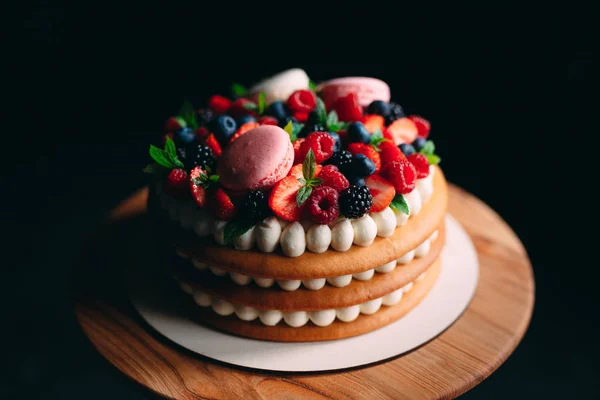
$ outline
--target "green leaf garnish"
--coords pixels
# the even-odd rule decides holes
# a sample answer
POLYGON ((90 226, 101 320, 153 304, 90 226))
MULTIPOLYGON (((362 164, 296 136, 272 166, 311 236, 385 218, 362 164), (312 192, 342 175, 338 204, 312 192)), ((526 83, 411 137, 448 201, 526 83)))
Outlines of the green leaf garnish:
POLYGON ((262 115, 266 107, 266 104, 265 93, 261 91, 258 97, 258 108, 257 110, 259 115, 262 115))
POLYGON ((327 118, 327 114, 324 102, 321 98, 317 97, 316 112, 317 110, 317 120, 316 122, 321 125, 326 125, 327 118))
POLYGON ((193 106, 189 101, 185 101, 182 106, 179 112, 179 116, 185 121, 186 125, 193 129, 198 128, 198 124, 196 118, 196 112, 193 106))
POLYGON ((287 132, 290 138, 290 140, 293 144, 297 139, 297 132, 295 135, 294 130, 294 125, 292 121, 290 119, 283 129, 287 132))
POLYGON ((337 125, 339 121, 337 113, 335 110, 331 110, 333 111, 330 111, 328 115, 327 114, 326 125, 328 127, 333 126, 337 126, 337 125))
POLYGON ((297 138, 297 136, 300 132, 304 126, 304 124, 298 123, 294 123, 293 126, 292 134, 293 138, 292 142, 294 142, 297 138))
POLYGON ((169 154, 176 157, 177 156, 176 149, 175 145, 173 141, 170 137, 168 137, 166 138, 165 147, 165 151, 169 154))
POLYGON ((396 194, 391 203, 390 204, 390 208, 397 211, 401 212, 407 215, 409 215, 410 211, 409 207, 405 199, 402 194, 396 194))
POLYGON ((242 97, 246 96, 247 92, 247 89, 243 86, 242 85, 237 83, 233 83, 231 86, 231 91, 236 95, 240 97, 242 97))
POLYGON ((426 141, 424 145, 420 151, 420 153, 427 155, 431 155, 434 154, 435 150, 435 146, 433 142, 434 141, 429 140, 427 141, 426 141))
POLYGON ((311 79, 309 79, 309 81, 308 85, 310 90, 314 92, 316 91, 316 86, 315 82, 311 79))
POLYGON ((384 139, 382 132, 379 130, 375 130, 371 135, 370 141, 370 145, 374 147, 376 151, 380 152, 379 144, 383 143, 384 142, 389 140, 385 138, 384 139))
POLYGON ((305 202, 312 192, 312 188, 317 186, 323 182, 323 179, 319 178, 315 178, 316 166, 316 162, 313 150, 310 148, 303 162, 302 167, 302 171, 303 177, 297 179, 303 186, 297 191, 296 200, 299 207, 305 202))
POLYGON ((305 180, 313 179, 316 169, 316 162, 313 150, 310 148, 303 162, 302 169, 303 176, 305 180))
POLYGON ((251 102, 246 102, 248 103, 244 103, 243 106, 244 108, 249 110, 256 111, 258 110, 258 106, 255 103, 251 102))
POLYGON ((149 154, 156 163, 168 169, 183 168, 184 166, 182 162, 178 160, 176 156, 170 154, 166 151, 158 148, 152 145, 151 145, 149 150, 149 154))
POLYGON ((430 154, 432 155, 426 155, 428 162, 431 165, 437 165, 441 162, 441 158, 438 156, 434 154, 430 154))
POLYGON ((234 240, 245 233, 255 225, 251 220, 245 219, 237 219, 229 221, 225 226, 224 231, 224 242, 228 245, 233 244, 234 240))
POLYGON ((192 181, 195 184, 203 187, 206 189, 214 185, 219 182, 219 176, 217 175, 200 174, 199 177, 193 178, 192 181))
POLYGON ((312 192, 312 188, 311 186, 307 186, 305 185, 300 188, 297 193, 296 199, 298 207, 299 206, 301 206, 308 198, 312 192))

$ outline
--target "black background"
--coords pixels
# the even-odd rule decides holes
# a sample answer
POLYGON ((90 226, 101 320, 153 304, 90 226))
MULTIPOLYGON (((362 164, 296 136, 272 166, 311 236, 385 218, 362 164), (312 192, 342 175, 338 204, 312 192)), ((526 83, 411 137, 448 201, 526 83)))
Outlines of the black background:
POLYGON ((171 8, 142 5, 71 4, 59 2, 42 2, 11 10, 4 62, 8 105, 4 137, 2 218, 5 223, 5 286, 7 369, 0 391, 1 398, 153 398, 150 394, 120 375, 92 349, 73 319, 71 293, 74 254, 84 238, 120 200, 146 182, 141 169, 147 162, 147 144, 156 140, 166 118, 175 113, 184 98, 202 106, 211 93, 226 94, 232 81, 249 84, 288 67, 302 67, 315 82, 340 76, 375 76, 389 83, 394 99, 408 111, 428 117, 447 178, 487 202, 511 225, 529 252, 536 279, 536 306, 531 326, 519 348, 499 370, 464 397, 468 398, 547 397, 600 398, 597 333, 597 261, 593 255, 595 209, 592 204, 597 180, 591 176, 595 159, 594 92, 591 85, 594 71, 591 13, 585 10, 509 7, 416 10, 398 3, 331 9, 321 6, 234 4, 171 8))

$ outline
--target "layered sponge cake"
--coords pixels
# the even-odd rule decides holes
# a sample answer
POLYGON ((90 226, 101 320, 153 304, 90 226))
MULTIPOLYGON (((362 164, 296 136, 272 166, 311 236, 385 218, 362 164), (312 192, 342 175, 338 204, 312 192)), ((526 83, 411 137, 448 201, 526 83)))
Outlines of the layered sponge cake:
POLYGON ((149 200, 167 246, 174 255, 164 267, 197 306, 193 312, 199 322, 236 335, 274 341, 308 341, 331 340, 362 334, 389 324, 405 315, 429 293, 441 268, 440 253, 444 243, 444 220, 447 198, 446 183, 433 142, 429 139, 430 123, 422 117, 406 114, 398 104, 390 102, 389 86, 375 78, 340 78, 314 85, 302 70, 294 69, 264 80, 248 91, 235 84, 235 100, 220 96, 210 97, 207 108, 197 110, 186 103, 177 117, 168 119, 162 148, 151 146, 150 154, 154 161, 145 169, 156 177, 149 200))

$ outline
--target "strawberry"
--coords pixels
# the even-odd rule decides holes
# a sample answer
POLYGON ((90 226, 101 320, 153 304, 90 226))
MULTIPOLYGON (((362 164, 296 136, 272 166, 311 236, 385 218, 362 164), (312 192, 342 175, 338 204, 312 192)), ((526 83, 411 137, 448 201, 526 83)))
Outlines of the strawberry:
POLYGON ((384 166, 389 163, 396 161, 400 161, 406 159, 406 156, 402 152, 393 142, 389 141, 383 141, 378 145, 380 150, 379 154, 380 156, 382 165, 384 166))
POLYGON ((215 157, 219 157, 222 153, 222 149, 215 136, 212 132, 206 137, 205 141, 205 145, 211 148, 215 157))
POLYGON ((305 140, 304 138, 299 138, 293 143, 294 155, 294 164, 302 163, 303 161, 303 157, 301 157, 301 154, 300 149, 302 145, 305 140))
POLYGON ((417 128, 419 137, 427 138, 429 135, 431 127, 431 125, 429 121, 419 116, 413 115, 411 115, 407 118, 414 122, 417 128))
POLYGON ((379 130, 383 132, 384 128, 384 117, 380 115, 372 114, 368 115, 364 115, 362 118, 362 122, 367 129, 369 133, 373 133, 374 131, 379 130))
MULTIPOLYGON (((293 176, 299 179, 299 178, 303 178, 302 165, 303 164, 296 164, 291 168, 289 174, 288 172, 288 176, 293 176)), ((315 172, 315 176, 319 176, 319 173, 322 171, 323 167, 322 166, 317 164, 316 167, 315 172)))
POLYGON ((333 154, 335 145, 333 137, 326 132, 314 132, 309 134, 301 145, 299 150, 300 162, 303 162, 304 158, 311 147, 315 155, 315 160, 317 164, 323 163, 326 160, 333 154))
POLYGON ((250 130, 251 130, 260 126, 260 124, 256 122, 248 122, 244 124, 243 124, 231 138, 229 142, 230 144, 242 135, 250 130))
POLYGON ((250 104, 255 105, 252 101, 244 98, 240 98, 233 102, 228 110, 228 114, 234 118, 238 118, 245 115, 249 115, 256 116, 256 112, 253 110, 247 108, 246 106, 250 104))
POLYGON ((170 196, 175 197, 181 197, 187 194, 188 190, 187 186, 188 180, 188 175, 186 171, 182 169, 172 169, 169 174, 164 185, 164 189, 166 193, 170 196))
POLYGON ((195 201, 198 206, 204 208, 207 204, 207 198, 205 186, 201 181, 202 176, 208 176, 207 172, 200 167, 196 165, 192 170, 190 174, 189 184, 190 190, 195 201))
POLYGON ((417 179, 421 179, 427 177, 429 174, 429 163, 427 158, 424 154, 416 153, 408 156, 408 160, 415 168, 417 172, 417 179))
POLYGON ((275 117, 269 116, 262 116, 258 121, 259 124, 262 125, 273 125, 277 126, 278 125, 278 121, 275 117))
POLYGON ((379 175, 372 175, 365 178, 365 184, 369 189, 373 199, 373 201, 370 212, 379 212, 384 210, 392 201, 396 193, 394 186, 388 181, 379 175))
POLYGON ((315 109, 316 105, 316 98, 315 93, 309 90, 297 90, 291 94, 287 101, 287 105, 290 110, 294 112, 302 112, 307 113, 315 109))
POLYGON ((415 167, 407 160, 401 160, 403 161, 393 162, 385 165, 381 172, 382 176, 392 183, 397 193, 402 194, 410 193, 415 187, 415 183, 417 174, 415 167))
POLYGON ((215 113, 220 115, 224 114, 228 111, 232 104, 231 100, 225 97, 217 95, 213 95, 208 102, 208 107, 215 113))
POLYGON ((388 133, 390 134, 394 141, 395 145, 399 145, 403 143, 411 143, 417 138, 418 134, 418 130, 416 124, 411 120, 407 118, 400 118, 390 124, 387 128, 388 133))
POLYGON ((307 121, 309 116, 309 113, 301 111, 295 111, 294 113, 293 111, 293 116, 298 122, 303 123, 307 121))
POLYGON ((318 164, 317 167, 316 176, 324 181, 320 185, 334 188, 338 193, 345 189, 349 187, 349 182, 347 178, 343 175, 335 165, 328 165, 319 170, 318 164))
POLYGON ((370 145, 365 144, 361 143, 350 143, 347 148, 348 151, 354 155, 359 154, 363 154, 374 162, 376 168, 375 173, 378 173, 381 168, 381 159, 379 153, 370 145))
POLYGON ((287 176, 276 184, 273 188, 269 196, 269 206, 276 216, 288 221, 298 221, 301 215, 303 208, 298 206, 296 198, 298 190, 302 187, 302 183, 294 176, 287 176))
POLYGON ((389 132, 387 128, 384 128, 382 132, 382 134, 384 138, 389 140, 393 143, 394 143, 394 139, 390 132, 389 132))
POLYGON ((214 193, 213 198, 213 209, 215 216, 221 220, 229 221, 234 217, 237 211, 231 200, 229 196, 222 188, 218 188, 214 193))
POLYGON ((338 115, 339 120, 349 122, 360 121, 362 117, 362 108, 359 102, 357 93, 352 92, 345 96, 339 98, 331 105, 331 109, 336 111, 338 115))
POLYGON ((180 117, 171 117, 166 121, 164 131, 166 133, 172 133, 182 128, 187 126, 186 122, 180 117))

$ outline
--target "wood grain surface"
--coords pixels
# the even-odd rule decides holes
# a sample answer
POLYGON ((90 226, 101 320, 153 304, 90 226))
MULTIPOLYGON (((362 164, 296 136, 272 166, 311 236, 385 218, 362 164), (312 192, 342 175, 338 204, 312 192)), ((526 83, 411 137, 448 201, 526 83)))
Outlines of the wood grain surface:
POLYGON ((449 190, 449 212, 463 225, 475 244, 480 262, 480 280, 475 296, 465 313, 448 329, 433 340, 413 351, 391 360, 361 368, 330 373, 306 374, 271 373, 240 368, 213 361, 185 350, 163 338, 144 323, 129 303, 123 279, 124 256, 128 250, 128 242, 140 229, 149 226, 142 212, 148 192, 142 190, 133 195, 111 213, 109 223, 99 229, 82 251, 76 280, 79 290, 75 308, 81 327, 93 345, 107 360, 126 375, 153 391, 168 398, 185 399, 375 399, 423 399, 454 398, 481 382, 503 363, 516 347, 527 329, 534 306, 534 282, 532 270, 525 250, 513 231, 497 214, 479 200, 451 184, 449 190))

